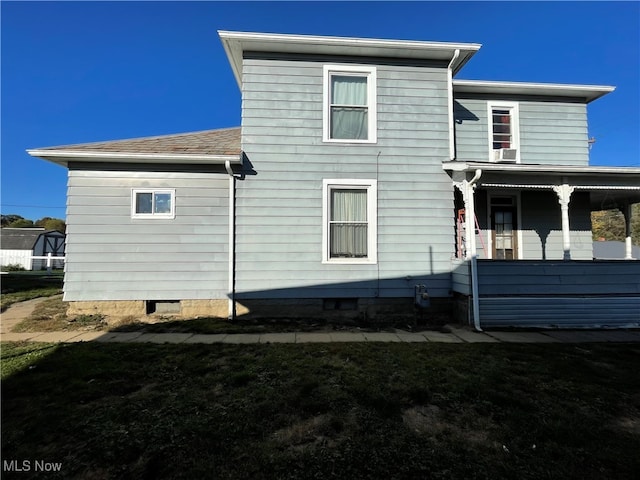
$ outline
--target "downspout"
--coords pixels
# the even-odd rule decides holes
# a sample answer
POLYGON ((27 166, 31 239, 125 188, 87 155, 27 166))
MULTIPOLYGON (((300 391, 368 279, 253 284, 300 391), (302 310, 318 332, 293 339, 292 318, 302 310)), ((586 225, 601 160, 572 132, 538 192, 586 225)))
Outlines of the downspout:
POLYGON ((229 252, 228 261, 228 319, 232 321, 235 317, 235 230, 235 183, 236 179, 229 160, 225 160, 225 169, 229 175, 229 216, 228 221, 229 225, 228 240, 228 248, 229 252))
POLYGON ((460 55, 460 49, 455 49, 453 56, 448 66, 447 71, 448 93, 449 130, 449 140, 450 160, 453 161, 456 157, 455 153, 454 124, 454 112, 453 89, 453 76, 452 67, 454 63, 460 55))
POLYGON ((474 177, 467 183, 466 187, 467 205, 465 205, 467 212, 466 218, 467 224, 467 231, 471 233, 469 237, 469 250, 468 255, 470 256, 471 266, 472 295, 474 327, 476 331, 482 331, 480 324, 478 279, 477 264, 477 253, 475 227, 475 210, 474 189, 475 185, 482 175, 482 169, 476 169, 474 177))

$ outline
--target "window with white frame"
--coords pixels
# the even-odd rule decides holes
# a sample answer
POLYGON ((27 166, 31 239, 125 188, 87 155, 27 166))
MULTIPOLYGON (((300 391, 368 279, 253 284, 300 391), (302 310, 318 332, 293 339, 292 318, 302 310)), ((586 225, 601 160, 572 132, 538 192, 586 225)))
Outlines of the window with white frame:
POLYGON ((175 189, 132 189, 132 208, 131 212, 132 218, 175 218, 175 189))
POLYGON ((376 67, 371 67, 347 65, 324 65, 324 74, 323 97, 324 101, 323 116, 323 141, 328 142, 363 143, 375 143, 377 138, 376 125, 376 67))
POLYGON ((514 102, 488 102, 490 161, 507 161, 516 162, 520 160, 519 129, 519 113, 518 104, 514 102))
POLYGON ((376 243, 377 233, 377 180, 361 180, 339 179, 337 180, 323 180, 323 263, 377 263, 377 247, 376 243))

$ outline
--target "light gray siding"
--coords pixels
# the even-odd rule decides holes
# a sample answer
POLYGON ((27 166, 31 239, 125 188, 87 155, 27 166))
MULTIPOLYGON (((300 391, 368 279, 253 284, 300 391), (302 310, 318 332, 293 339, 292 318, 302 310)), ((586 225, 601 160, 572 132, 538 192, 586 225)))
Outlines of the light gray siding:
POLYGON ((68 301, 127 300, 166 300, 226 298, 228 291, 228 257, 229 179, 228 174, 193 172, 101 171, 70 168, 68 182, 67 233, 64 298, 68 301), (133 188, 175 188, 175 219, 131 219, 131 197, 133 188))
POLYGON ((565 101, 540 100, 523 97, 499 98, 484 96, 454 95, 455 136, 456 142, 456 159, 462 161, 489 161, 489 147, 487 102, 495 100, 514 101, 519 104, 519 122, 521 163, 526 164, 588 165, 589 159, 586 104, 580 103, 573 103, 565 101))
POLYGON ((244 180, 237 182, 236 289, 239 298, 412 297, 414 284, 425 283, 432 296, 448 296, 450 292, 450 263, 454 248, 453 193, 450 177, 442 170, 441 162, 448 158, 446 72, 445 68, 386 64, 377 66, 377 143, 356 145, 322 143, 322 106, 323 61, 250 58, 244 61, 243 71, 242 146, 251 169, 244 180), (378 179, 378 263, 373 265, 322 264, 322 179, 378 179))

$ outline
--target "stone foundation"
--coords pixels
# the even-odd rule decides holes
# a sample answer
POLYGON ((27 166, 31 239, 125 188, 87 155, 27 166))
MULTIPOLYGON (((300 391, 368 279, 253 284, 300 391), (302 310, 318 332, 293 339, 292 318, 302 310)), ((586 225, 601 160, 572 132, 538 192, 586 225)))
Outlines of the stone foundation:
POLYGON ((184 318, 211 317, 228 318, 228 299, 213 299, 211 300, 181 300, 176 303, 175 308, 166 308, 162 301, 155 301, 155 313, 147 314, 148 306, 147 301, 138 300, 134 301, 72 301, 68 302, 67 314, 72 317, 83 315, 104 315, 109 323, 115 323, 126 317, 133 317, 138 320, 152 322, 159 317, 170 317, 178 319, 184 318))
MULTIPOLYGON (((420 324, 447 324, 452 318, 452 303, 450 298, 431 298, 431 307, 424 309, 415 308, 412 298, 394 298, 352 299, 336 298, 334 299, 267 299, 241 300, 235 302, 235 314, 237 319, 305 319, 341 323, 392 323, 400 320, 420 324)), ((133 318, 139 321, 152 323, 162 318, 189 319, 207 317, 228 318, 228 299, 218 299, 202 300, 187 299, 176 301, 68 301, 68 316, 91 315, 104 315, 108 323, 117 323, 126 318, 133 318)), ((453 307, 457 308, 457 302, 453 302, 453 307)))
POLYGON ((95 315, 99 314, 107 316, 121 317, 130 316, 144 316, 146 313, 146 306, 145 301, 70 301, 68 304, 67 315, 72 317, 82 315, 95 315))

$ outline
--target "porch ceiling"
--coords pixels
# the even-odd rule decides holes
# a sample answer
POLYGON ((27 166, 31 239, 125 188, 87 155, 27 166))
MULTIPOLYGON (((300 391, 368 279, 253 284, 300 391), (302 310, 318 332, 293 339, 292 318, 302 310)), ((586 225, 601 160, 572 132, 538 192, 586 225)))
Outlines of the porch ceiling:
POLYGON ((454 162, 443 162, 443 167, 450 175, 454 181, 468 180, 480 169, 482 173, 477 183, 478 188, 551 189, 555 186, 565 184, 574 187, 575 191, 586 191, 590 192, 592 210, 599 210, 620 207, 628 203, 640 203, 640 168, 626 167, 604 167, 586 166, 582 167, 554 165, 538 165, 471 162, 454 162))

